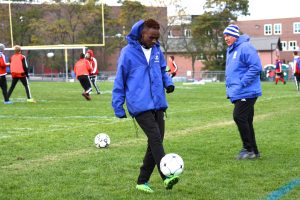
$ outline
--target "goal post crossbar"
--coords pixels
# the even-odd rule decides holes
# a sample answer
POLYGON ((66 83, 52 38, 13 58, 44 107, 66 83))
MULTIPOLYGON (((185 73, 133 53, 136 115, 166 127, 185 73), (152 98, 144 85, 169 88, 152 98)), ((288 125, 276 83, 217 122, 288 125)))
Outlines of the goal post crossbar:
MULTIPOLYGON (((72 46, 68 45, 64 46, 56 46, 52 45, 54 46, 22 46, 21 49, 24 50, 64 50, 64 60, 65 64, 66 78, 66 83, 68 80, 68 50, 78 49, 82 49, 82 51, 85 55, 87 47, 85 46, 72 46)), ((14 50, 14 48, 5 48, 5 50, 14 50)))
MULTIPOLYGON (((40 45, 26 46, 22 46, 22 49, 28 49, 26 48, 35 49, 45 49, 47 46, 48 50, 49 48, 54 49, 71 49, 75 47, 75 48, 79 46, 97 47, 101 47, 105 46, 105 39, 104 14, 104 5, 103 0, 101 0, 101 10, 102 20, 101 19, 102 26, 102 39, 103 43, 101 44, 68 44, 50 45, 40 45)), ((13 30, 12 18, 11 5, 12 3, 16 3, 10 0, 8 1, 2 2, 4 3, 8 3, 9 9, 9 21, 10 31, 11 43, 11 47, 15 46, 14 45, 13 30)))

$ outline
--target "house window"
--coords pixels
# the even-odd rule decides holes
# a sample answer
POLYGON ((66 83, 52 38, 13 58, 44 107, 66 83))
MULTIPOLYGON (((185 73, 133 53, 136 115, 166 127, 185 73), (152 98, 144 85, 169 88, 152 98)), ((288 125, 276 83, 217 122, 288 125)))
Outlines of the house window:
POLYGON ((287 42, 285 41, 281 41, 282 49, 284 51, 288 50, 287 49, 287 42))
POLYGON ((190 38, 191 36, 191 29, 185 29, 184 32, 185 37, 190 38))
POLYGON ((297 41, 289 41, 289 50, 296 50, 297 48, 297 41))
POLYGON ((300 22, 296 22, 294 23, 293 24, 293 33, 300 33, 300 22))
POLYGON ((265 24, 264 27, 264 35, 272 35, 272 25, 270 24, 265 24))
POLYGON ((168 38, 173 38, 173 35, 172 30, 169 30, 168 33, 168 38))
POLYGON ((282 25, 280 24, 274 24, 274 35, 280 35, 282 32, 282 25))

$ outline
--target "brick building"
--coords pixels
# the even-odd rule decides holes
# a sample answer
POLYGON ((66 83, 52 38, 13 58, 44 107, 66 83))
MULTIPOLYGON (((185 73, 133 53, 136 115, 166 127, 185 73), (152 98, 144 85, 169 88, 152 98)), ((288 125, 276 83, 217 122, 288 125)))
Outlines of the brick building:
POLYGON ((277 43, 279 39, 282 46, 282 51, 279 52, 282 59, 287 63, 291 62, 293 59, 293 53, 295 50, 299 51, 300 39, 300 17, 296 17, 294 18, 290 18, 268 19, 256 20, 242 21, 238 21, 237 24, 240 28, 241 32, 249 35, 254 46, 258 49, 262 62, 263 66, 275 62, 277 43))
MULTIPOLYGON (((240 28, 241 34, 245 33, 250 36, 250 41, 258 51, 263 66, 275 63, 276 56, 279 52, 281 58, 287 64, 293 61, 293 51, 300 51, 299 47, 300 41, 300 17, 296 17, 294 18, 266 19, 259 20, 237 21, 236 23, 240 28), (278 51, 278 47, 281 42, 282 47, 282 51, 278 51)), ((183 40, 188 40, 192 37, 189 25, 191 23, 193 16, 186 16, 182 21, 182 23, 174 23, 173 27, 170 28, 168 42, 171 47, 167 55, 173 55, 180 69, 178 75, 182 76, 186 76, 188 71, 191 71, 191 59, 182 46, 183 40)), ((203 66, 201 60, 196 60, 195 65, 195 74, 200 74, 203 66)))

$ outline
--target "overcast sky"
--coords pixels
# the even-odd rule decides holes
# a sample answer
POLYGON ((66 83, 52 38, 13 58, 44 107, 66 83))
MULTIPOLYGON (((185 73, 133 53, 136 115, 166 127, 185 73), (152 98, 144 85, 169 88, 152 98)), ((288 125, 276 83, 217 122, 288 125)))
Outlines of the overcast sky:
MULTIPOLYGON (((244 17, 240 17, 239 20, 265 19, 282 18, 296 17, 300 17, 300 0, 285 0, 281 1, 269 0, 249 0, 249 8, 250 16, 244 17)), ((203 6, 206 0, 181 0, 181 4, 183 8, 186 8, 187 14, 194 14, 194 15, 203 13, 203 6)), ((138 0, 144 5, 153 5, 155 1, 147 0, 138 0)), ((111 5, 118 5, 116 0, 103 0, 106 4, 111 5)), ((174 15, 174 11, 175 9, 170 6, 168 8, 168 15, 174 15)))

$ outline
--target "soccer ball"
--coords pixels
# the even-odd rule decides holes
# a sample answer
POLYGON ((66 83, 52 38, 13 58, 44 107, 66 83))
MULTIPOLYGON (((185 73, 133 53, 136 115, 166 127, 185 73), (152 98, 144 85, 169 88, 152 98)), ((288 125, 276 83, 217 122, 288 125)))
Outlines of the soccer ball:
POLYGON ((105 148, 109 146, 110 142, 110 137, 105 133, 100 133, 96 135, 94 141, 95 144, 97 148, 105 148))
POLYGON ((182 158, 178 155, 174 153, 170 153, 168 154, 167 154, 161 159, 160 164, 160 169, 162 173, 166 176, 175 175, 180 175, 183 171, 184 167, 184 163, 182 158))
POLYGON ((55 55, 54 54, 53 52, 49 52, 48 54, 47 52, 47 57, 50 58, 51 58, 55 55))

